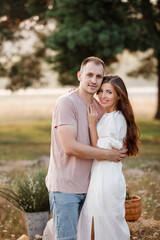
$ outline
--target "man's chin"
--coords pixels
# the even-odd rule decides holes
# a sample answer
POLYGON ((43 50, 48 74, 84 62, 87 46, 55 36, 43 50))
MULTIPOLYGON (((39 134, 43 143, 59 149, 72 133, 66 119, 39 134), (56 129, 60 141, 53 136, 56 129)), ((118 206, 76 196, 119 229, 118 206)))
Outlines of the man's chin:
POLYGON ((88 89, 88 91, 86 91, 90 94, 94 95, 98 90, 97 88, 93 89, 88 89))

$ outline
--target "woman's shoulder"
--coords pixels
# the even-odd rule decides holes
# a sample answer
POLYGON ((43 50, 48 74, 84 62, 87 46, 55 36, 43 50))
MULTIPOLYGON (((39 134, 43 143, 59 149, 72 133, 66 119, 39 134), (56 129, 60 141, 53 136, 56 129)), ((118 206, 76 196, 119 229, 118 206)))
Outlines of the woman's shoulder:
POLYGON ((119 125, 121 122, 122 124, 126 124, 126 120, 122 112, 118 110, 114 112, 113 117, 117 122, 118 120, 119 125))
POLYGON ((115 117, 119 119, 120 121, 120 119, 125 120, 125 118, 123 114, 120 110, 117 110, 113 112, 113 117, 115 117))

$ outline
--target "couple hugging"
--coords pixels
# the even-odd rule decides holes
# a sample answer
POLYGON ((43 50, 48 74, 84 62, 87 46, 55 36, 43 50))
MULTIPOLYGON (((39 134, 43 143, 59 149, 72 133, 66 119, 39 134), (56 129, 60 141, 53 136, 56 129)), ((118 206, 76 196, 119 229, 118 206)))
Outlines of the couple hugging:
POLYGON ((126 186, 124 177, 122 171, 122 160, 128 156, 138 155, 138 129, 136 125, 133 112, 125 85, 122 79, 118 76, 104 76, 105 65, 103 61, 96 57, 88 57, 82 63, 77 76, 80 83, 77 89, 62 96, 58 100, 54 109, 51 136, 51 149, 49 169, 46 178, 46 183, 49 193, 50 208, 54 218, 49 221, 44 232, 43 240, 130 240, 130 234, 128 226, 125 220, 125 206, 126 186), (99 101, 94 98, 95 93, 97 94, 99 101))

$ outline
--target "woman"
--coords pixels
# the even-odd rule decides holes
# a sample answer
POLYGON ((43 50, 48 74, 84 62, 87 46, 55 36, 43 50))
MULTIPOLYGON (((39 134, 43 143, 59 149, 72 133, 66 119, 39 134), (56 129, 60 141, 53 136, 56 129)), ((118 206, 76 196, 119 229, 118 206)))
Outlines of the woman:
MULTIPOLYGON (((94 160, 93 167, 92 167, 90 184, 85 202, 80 215, 78 226, 78 240, 129 240, 130 238, 129 228, 125 220, 125 206, 126 186, 124 177, 122 171, 122 163, 118 161, 118 163, 107 161, 94 160)), ((123 81, 119 76, 105 76, 103 80, 102 85, 98 93, 98 97, 101 104, 105 108, 105 113, 97 124, 98 116, 95 109, 91 106, 88 109, 88 118, 90 134, 92 146, 108 149, 114 148, 121 149, 123 145, 123 140, 125 137, 128 150, 128 156, 135 156, 139 153, 138 144, 139 133, 135 121, 131 105, 129 101, 127 91, 123 81)))

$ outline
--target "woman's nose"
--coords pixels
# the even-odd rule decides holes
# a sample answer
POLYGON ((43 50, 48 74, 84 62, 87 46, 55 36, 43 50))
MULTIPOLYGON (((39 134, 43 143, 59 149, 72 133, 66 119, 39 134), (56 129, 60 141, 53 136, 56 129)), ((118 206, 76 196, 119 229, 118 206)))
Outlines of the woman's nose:
POLYGON ((102 97, 106 97, 106 93, 104 91, 102 94, 102 97))

